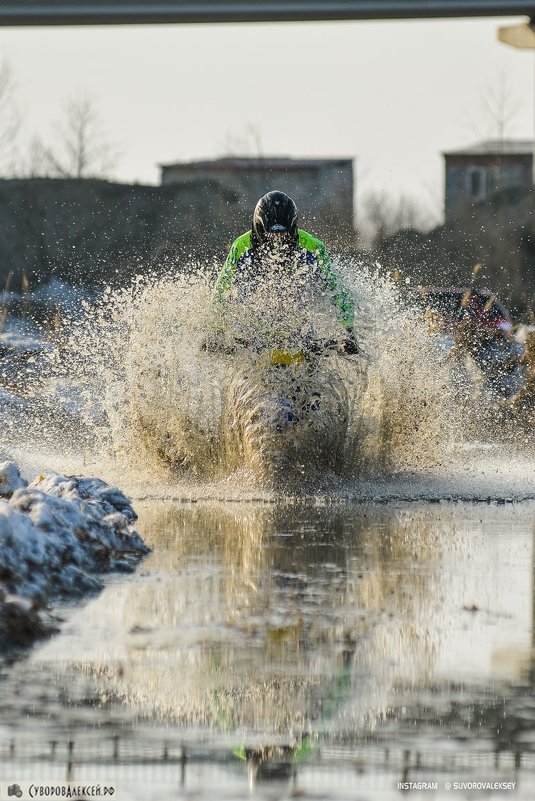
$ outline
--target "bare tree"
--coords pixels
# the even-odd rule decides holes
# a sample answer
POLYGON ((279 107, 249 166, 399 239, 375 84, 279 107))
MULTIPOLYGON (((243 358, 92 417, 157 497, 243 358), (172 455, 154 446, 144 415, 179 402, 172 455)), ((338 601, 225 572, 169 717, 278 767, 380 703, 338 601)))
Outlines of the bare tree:
POLYGON ((15 144, 20 125, 20 116, 14 98, 15 85, 12 70, 8 62, 4 59, 0 64, 0 167, 3 171, 12 172, 14 168, 15 152, 15 144))
POLYGON ((507 137, 511 135, 512 122, 518 114, 521 108, 521 103, 515 92, 506 71, 501 71, 495 80, 490 81, 479 93, 479 100, 467 114, 467 123, 480 139, 492 139, 502 144, 507 137))
POLYGON ((427 231, 439 222, 435 213, 429 206, 425 206, 409 196, 404 195, 394 198, 382 192, 371 192, 364 198, 361 229, 361 234, 366 244, 373 250, 380 248, 384 240, 398 231, 406 229, 414 229, 422 231, 427 231))
POLYGON ((231 131, 227 131, 224 146, 224 154, 227 156, 241 156, 262 157, 263 153, 263 148, 261 135, 259 129, 254 124, 249 123, 241 133, 237 134, 231 131))
POLYGON ((63 120, 57 127, 57 136, 55 144, 51 146, 43 145, 38 139, 33 141, 33 167, 42 174, 54 177, 73 177, 77 178, 96 177, 103 177, 109 174, 117 159, 116 148, 108 142, 102 128, 94 99, 86 94, 79 94, 70 98, 65 102, 63 120))
POLYGON ((494 189, 499 190, 503 185, 504 153, 506 140, 511 136, 512 124, 519 112, 522 105, 506 73, 502 71, 495 80, 489 82, 480 93, 479 100, 467 114, 467 124, 479 139, 492 140, 494 144, 492 150, 494 156, 491 169, 487 170, 487 181, 489 186, 493 185, 494 189))
POLYGON ((29 144, 27 153, 27 157, 20 166, 19 170, 20 176, 25 178, 48 177, 50 173, 49 163, 46 148, 42 141, 37 137, 33 137, 29 144))

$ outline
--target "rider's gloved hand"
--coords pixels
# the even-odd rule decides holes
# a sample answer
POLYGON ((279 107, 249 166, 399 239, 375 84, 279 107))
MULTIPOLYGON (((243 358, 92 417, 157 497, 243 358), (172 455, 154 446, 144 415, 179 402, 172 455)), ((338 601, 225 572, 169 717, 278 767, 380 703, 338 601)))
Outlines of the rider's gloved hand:
POLYGON ((224 348, 224 338, 221 332, 214 331, 201 343, 200 348, 202 352, 216 353, 221 352, 224 348))
POLYGON ((352 328, 347 328, 347 337, 344 343, 343 348, 344 352, 349 355, 356 355, 362 352, 352 328))
POLYGON ((213 332, 201 343, 200 347, 201 351, 210 353, 231 355, 235 353, 236 349, 236 345, 226 340, 222 332, 213 332))

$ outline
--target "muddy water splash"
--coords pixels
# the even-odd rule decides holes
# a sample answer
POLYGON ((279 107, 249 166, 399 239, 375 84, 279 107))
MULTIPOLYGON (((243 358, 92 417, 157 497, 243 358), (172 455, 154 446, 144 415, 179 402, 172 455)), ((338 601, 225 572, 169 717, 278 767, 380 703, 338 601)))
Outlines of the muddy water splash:
POLYGON ((88 307, 68 345, 68 361, 87 400, 86 408, 100 452, 111 451, 116 462, 148 472, 178 471, 185 478, 219 479, 241 470, 260 484, 272 484, 274 479, 316 481, 335 474, 349 478, 379 471, 418 468, 444 462, 459 432, 450 391, 451 384, 447 363, 422 321, 402 307, 396 287, 381 275, 358 264, 344 268, 344 279, 356 302, 356 335, 364 353, 348 358, 336 345, 345 336, 331 299, 303 276, 274 271, 269 281, 255 282, 254 288, 230 297, 222 313, 211 301, 211 281, 203 276, 139 277, 127 290, 106 293, 96 306, 88 307), (300 354, 288 367, 270 363, 273 351, 300 354), (330 345, 319 352, 317 343, 330 345))

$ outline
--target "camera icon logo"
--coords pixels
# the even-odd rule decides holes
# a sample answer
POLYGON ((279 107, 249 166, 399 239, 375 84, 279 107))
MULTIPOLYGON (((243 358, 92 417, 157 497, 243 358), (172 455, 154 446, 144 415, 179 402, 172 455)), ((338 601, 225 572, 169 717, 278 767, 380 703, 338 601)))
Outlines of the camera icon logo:
POLYGON ((8 796, 11 797, 21 798, 23 794, 21 789, 19 785, 17 784, 13 784, 8 787, 7 792, 8 796))

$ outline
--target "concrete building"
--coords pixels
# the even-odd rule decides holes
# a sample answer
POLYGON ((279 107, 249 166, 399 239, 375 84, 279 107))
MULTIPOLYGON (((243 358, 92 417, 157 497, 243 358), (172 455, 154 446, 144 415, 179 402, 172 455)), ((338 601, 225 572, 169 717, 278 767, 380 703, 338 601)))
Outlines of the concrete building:
POLYGON ((268 191, 276 189, 286 192, 296 201, 300 214, 300 225, 320 235, 332 231, 345 233, 354 229, 354 197, 353 164, 352 159, 297 159, 277 157, 228 157, 215 160, 161 165, 161 184, 215 183, 223 186, 235 198, 244 222, 249 225, 252 211, 257 200, 268 191))
POLYGON ((523 187, 528 188, 532 186, 533 149, 534 143, 528 140, 486 140, 466 148, 444 153, 445 165, 445 213, 446 223, 450 222, 456 217, 472 205, 484 202, 496 191, 509 188, 523 187))

